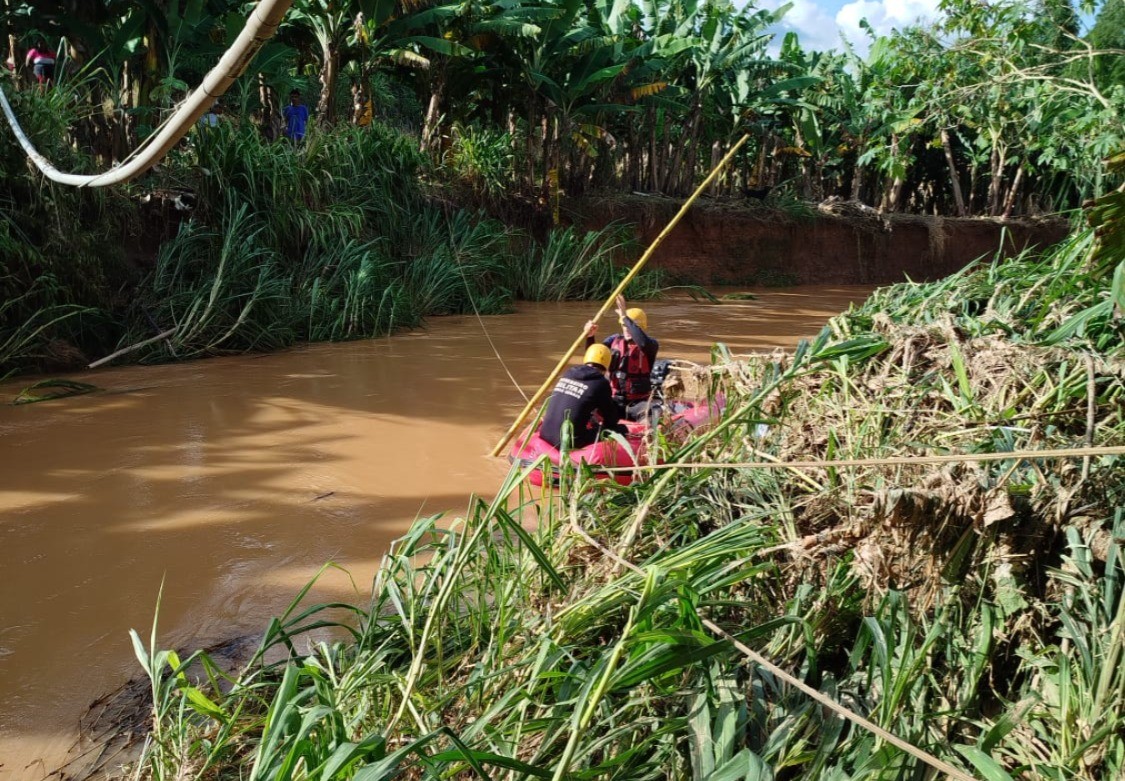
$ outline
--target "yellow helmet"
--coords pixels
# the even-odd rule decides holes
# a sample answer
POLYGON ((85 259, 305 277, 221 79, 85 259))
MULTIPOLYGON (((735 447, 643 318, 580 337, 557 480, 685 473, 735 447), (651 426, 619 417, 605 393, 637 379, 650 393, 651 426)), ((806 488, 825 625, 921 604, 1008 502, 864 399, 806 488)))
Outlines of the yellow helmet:
POLYGON ((637 308, 630 308, 626 310, 626 315, 631 319, 643 330, 647 330, 647 316, 643 309, 637 308))
POLYGON ((584 363, 592 363, 597 364, 607 370, 610 364, 612 355, 610 349, 603 344, 595 344, 588 347, 583 358, 584 363))

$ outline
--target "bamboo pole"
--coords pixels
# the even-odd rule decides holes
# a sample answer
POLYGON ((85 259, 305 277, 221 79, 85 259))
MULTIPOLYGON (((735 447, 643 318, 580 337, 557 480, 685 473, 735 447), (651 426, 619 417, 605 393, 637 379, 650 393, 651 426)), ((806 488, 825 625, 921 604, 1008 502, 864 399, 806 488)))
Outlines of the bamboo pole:
MULTIPOLYGON (((596 323, 605 314, 616 299, 641 270, 657 248, 683 217, 697 198, 705 191, 748 139, 750 135, 743 135, 696 189, 668 224, 654 240, 631 270, 613 292, 592 319, 596 323)), ((563 371, 573 354, 583 343, 585 339, 584 331, 570 347, 535 394, 527 403, 523 410, 491 452, 492 457, 498 456, 504 447, 524 423, 532 408, 541 401, 547 390, 563 371)))
POLYGON ((119 350, 110 355, 90 363, 87 368, 92 369, 96 368, 115 359, 116 358, 134 351, 148 345, 161 340, 166 339, 175 333, 177 329, 174 327, 146 340, 119 350))

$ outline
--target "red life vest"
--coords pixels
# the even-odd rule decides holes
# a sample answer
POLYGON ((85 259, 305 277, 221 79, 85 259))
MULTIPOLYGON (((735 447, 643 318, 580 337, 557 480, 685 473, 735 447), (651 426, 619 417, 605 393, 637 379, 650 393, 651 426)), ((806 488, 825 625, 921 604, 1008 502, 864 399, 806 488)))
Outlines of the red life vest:
POLYGON ((620 333, 612 339, 609 346, 613 355, 610 368, 610 382, 615 399, 622 399, 627 403, 648 399, 651 392, 651 379, 652 363, 644 352, 635 342, 627 340, 620 333))

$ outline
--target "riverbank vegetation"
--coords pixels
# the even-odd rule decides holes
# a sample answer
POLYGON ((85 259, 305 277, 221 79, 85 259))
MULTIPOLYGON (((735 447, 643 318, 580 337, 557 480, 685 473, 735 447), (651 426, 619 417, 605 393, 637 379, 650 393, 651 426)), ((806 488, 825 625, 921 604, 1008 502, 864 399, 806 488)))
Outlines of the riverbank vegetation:
MULTIPOLYGON (((492 196, 578 194, 590 188, 686 195, 743 131, 752 136, 733 173, 715 190, 730 193, 784 187, 807 198, 849 197, 892 210, 999 215, 1072 207, 1103 189, 1101 160, 1121 142, 1120 84, 1115 52, 1125 43, 1116 1, 1104 4, 1092 29, 1082 36, 1077 9, 1065 0, 997 3, 945 2, 940 22, 871 37, 868 54, 808 51, 794 34, 770 47, 775 26, 785 13, 725 2, 591 3, 541 1, 398 4, 353 0, 297 0, 280 30, 223 102, 223 120, 252 123, 268 138, 280 137, 290 89, 299 88, 322 129, 348 123, 369 128, 382 121, 411 134, 451 180, 492 196)), ((60 46, 59 80, 82 110, 68 131, 76 144, 103 165, 118 161, 165 118, 175 102, 232 40, 250 4, 237 0, 149 3, 65 3, 60 7, 10 0, 3 11, 14 61, 42 35, 60 46)))
MULTIPOLYGON (((633 236, 618 224, 588 234, 566 226, 548 232, 540 238, 484 215, 429 197, 420 182, 425 162, 410 139, 390 129, 343 127, 328 133, 313 133, 300 148, 268 142, 253 127, 223 125, 200 132, 155 178, 161 183, 155 192, 179 193, 158 212, 159 227, 170 235, 157 245, 152 262, 128 263, 124 250, 145 237, 135 235, 146 208, 117 193, 78 191, 45 183, 26 173, 4 223, 10 248, 4 281, 9 295, 0 309, 0 372, 38 366, 62 366, 165 335, 128 356, 135 361, 165 360, 240 351, 277 349, 297 342, 371 337, 418 325, 426 316, 465 313, 494 314, 512 310, 515 300, 554 300, 606 296, 626 272, 619 260, 634 252, 633 236), (192 216, 181 221, 175 208, 190 194, 192 216)), ((651 272, 630 287, 630 295, 641 299, 657 292, 661 276, 651 272)), ((24 167, 13 147, 10 165, 24 167)))
POLYGON ((626 488, 570 473, 555 493, 535 499, 514 469, 492 502, 475 499, 464 516, 421 519, 384 557, 367 605, 295 605, 268 628, 259 653, 228 681, 203 655, 182 658, 135 641, 156 698, 150 742, 134 771, 151 778, 211 777, 380 779, 393 777, 777 779, 911 778, 926 772, 923 763, 812 701, 732 645, 732 637, 845 707, 978 779, 1103 779, 1125 773, 1125 558, 1125 492, 1121 455, 1035 458, 1002 454, 1125 444, 1125 264, 1109 248, 1121 233, 1109 231, 1098 246, 1088 228, 1048 254, 980 265, 939 283, 895 285, 832 320, 794 353, 735 360, 719 347, 701 382, 727 396, 725 416, 711 431, 684 442, 661 441, 668 466, 626 488), (865 463, 799 468, 788 464, 849 459, 865 463), (959 454, 946 464, 916 459, 959 454), (729 466, 773 462, 778 468, 729 466))
MULTIPOLYGON (((125 359, 154 360, 383 333, 441 312, 504 311, 515 297, 595 295, 612 270, 576 272, 591 241, 610 255, 620 237, 564 234, 568 199, 590 192, 685 194, 744 132, 751 139, 708 195, 809 211, 800 201, 843 197, 881 210, 956 215, 1027 215, 1071 209, 1115 186, 1100 161, 1121 144, 1123 87, 1112 54, 1125 44, 1115 1, 1106 3, 1090 33, 1081 36, 1075 11, 1063 0, 992 4, 947 2, 940 23, 874 36, 868 54, 808 51, 793 34, 771 47, 771 31, 784 13, 724 2, 580 3, 560 0, 399 5, 359 0, 297 0, 281 28, 210 116, 154 173, 115 192, 74 191, 51 184, 33 171, 9 134, 0 135, 0 244, 5 262, 0 279, 0 373, 36 368, 68 368, 176 329, 125 359), (313 111, 309 135, 301 145, 285 142, 284 105, 295 88, 313 111)), ((32 140, 62 168, 89 171, 117 164, 153 133, 231 41, 252 5, 240 0, 190 0, 146 3, 6 1, 0 9, 12 71, 5 83, 32 140), (57 54, 53 84, 40 89, 23 57, 41 39, 57 54)))

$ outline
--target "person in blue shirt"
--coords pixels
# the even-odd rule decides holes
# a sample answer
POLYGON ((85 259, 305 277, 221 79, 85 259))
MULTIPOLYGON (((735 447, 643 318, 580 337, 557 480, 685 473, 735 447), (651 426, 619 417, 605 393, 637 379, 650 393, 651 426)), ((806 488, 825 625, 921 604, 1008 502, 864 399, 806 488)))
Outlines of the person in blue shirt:
POLYGON ((204 128, 213 128, 219 126, 219 116, 222 110, 219 102, 215 101, 212 106, 197 122, 197 126, 204 128))
POLYGON ((294 143, 302 141, 305 137, 307 124, 309 117, 309 110, 301 101, 301 92, 295 89, 290 94, 290 104, 285 106, 282 113, 285 120, 284 136, 294 143))

